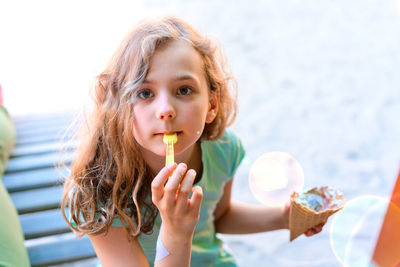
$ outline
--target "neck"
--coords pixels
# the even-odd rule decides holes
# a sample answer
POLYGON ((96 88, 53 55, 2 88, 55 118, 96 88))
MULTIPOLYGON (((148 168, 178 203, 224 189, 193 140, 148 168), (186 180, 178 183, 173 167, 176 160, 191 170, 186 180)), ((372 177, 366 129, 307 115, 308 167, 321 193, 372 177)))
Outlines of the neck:
MULTIPOLYGON (((179 164, 180 163, 184 163, 188 165, 188 169, 194 169, 198 174, 201 170, 202 163, 201 160, 201 151, 200 140, 192 146, 179 154, 175 154, 175 162, 179 164)), ((165 165, 165 157, 157 155, 149 151, 142 151, 142 154, 150 170, 153 177, 154 178, 165 165)))

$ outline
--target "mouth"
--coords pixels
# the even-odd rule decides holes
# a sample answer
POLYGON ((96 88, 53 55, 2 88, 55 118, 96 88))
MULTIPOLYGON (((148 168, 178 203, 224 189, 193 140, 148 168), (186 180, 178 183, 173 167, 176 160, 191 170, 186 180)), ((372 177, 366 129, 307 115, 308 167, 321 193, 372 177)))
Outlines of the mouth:
POLYGON ((170 134, 177 134, 178 136, 183 133, 181 132, 183 131, 167 131, 165 132, 157 133, 154 135, 158 136, 162 136, 163 138, 164 134, 172 135, 170 134))

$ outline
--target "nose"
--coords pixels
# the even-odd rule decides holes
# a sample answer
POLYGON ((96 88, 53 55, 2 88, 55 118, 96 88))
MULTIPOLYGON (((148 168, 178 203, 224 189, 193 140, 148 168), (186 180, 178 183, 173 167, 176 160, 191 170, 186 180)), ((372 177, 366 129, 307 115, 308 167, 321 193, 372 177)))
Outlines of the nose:
POLYGON ((165 96, 161 95, 159 96, 159 100, 157 104, 158 106, 156 115, 159 120, 171 120, 175 118, 176 117, 176 113, 171 101, 168 96, 164 95, 165 96))

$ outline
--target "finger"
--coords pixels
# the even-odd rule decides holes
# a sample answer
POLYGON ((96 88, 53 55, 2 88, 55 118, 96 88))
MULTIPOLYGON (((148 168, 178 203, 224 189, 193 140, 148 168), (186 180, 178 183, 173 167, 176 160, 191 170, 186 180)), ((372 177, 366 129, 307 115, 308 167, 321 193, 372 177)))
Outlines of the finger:
POLYGON ((311 229, 307 230, 304 234, 308 237, 313 235, 314 233, 315 232, 311 229))
POLYGON ((166 201, 167 204, 170 205, 174 204, 175 200, 176 193, 180 183, 186 172, 187 168, 186 164, 182 163, 180 163, 175 170, 172 175, 168 180, 164 188, 164 197, 166 201))
POLYGON ((153 203, 157 203, 163 196, 164 192, 164 185, 168 178, 172 172, 176 167, 176 162, 172 164, 167 166, 161 169, 161 170, 153 180, 151 184, 152 195, 152 199, 153 203))
POLYGON ((285 205, 285 210, 288 212, 290 212, 290 202, 286 202, 285 205))
POLYGON ((178 194, 177 201, 177 206, 178 212, 182 212, 185 211, 187 206, 188 202, 189 195, 192 190, 192 186, 196 176, 196 172, 192 169, 186 173, 186 174, 181 184, 180 189, 177 193, 178 194))
POLYGON ((289 226, 290 222, 289 223, 290 217, 290 202, 286 202, 285 204, 284 202, 283 212, 283 216, 285 224, 285 228, 287 228, 288 230, 289 226))
POLYGON ((201 204, 203 196, 203 192, 202 187, 198 186, 193 187, 192 190, 192 196, 189 202, 193 212, 195 214, 198 216, 200 215, 201 204))
POLYGON ((323 226, 324 225, 320 224, 316 226, 312 229, 316 232, 314 233, 318 233, 322 231, 323 226))

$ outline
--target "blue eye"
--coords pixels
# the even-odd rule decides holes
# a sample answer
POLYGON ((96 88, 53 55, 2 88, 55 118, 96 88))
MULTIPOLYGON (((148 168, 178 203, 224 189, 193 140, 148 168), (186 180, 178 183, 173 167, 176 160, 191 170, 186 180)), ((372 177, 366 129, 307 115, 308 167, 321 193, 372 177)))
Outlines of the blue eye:
POLYGON ((137 97, 141 99, 147 99, 153 97, 154 95, 151 91, 147 89, 142 89, 144 90, 140 90, 137 94, 137 97))
POLYGON ((189 87, 185 86, 178 89, 178 94, 181 95, 189 95, 194 91, 189 87))

